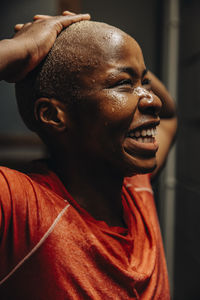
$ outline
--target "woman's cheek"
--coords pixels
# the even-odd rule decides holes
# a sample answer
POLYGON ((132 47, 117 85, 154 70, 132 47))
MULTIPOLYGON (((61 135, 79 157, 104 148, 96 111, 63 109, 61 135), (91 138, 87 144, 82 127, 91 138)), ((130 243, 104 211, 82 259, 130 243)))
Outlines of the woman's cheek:
POLYGON ((137 105, 137 97, 132 94, 128 93, 123 93, 111 90, 107 91, 103 101, 100 102, 100 110, 102 113, 103 111, 105 116, 114 121, 121 121, 124 119, 130 118, 134 113, 136 109, 137 105))

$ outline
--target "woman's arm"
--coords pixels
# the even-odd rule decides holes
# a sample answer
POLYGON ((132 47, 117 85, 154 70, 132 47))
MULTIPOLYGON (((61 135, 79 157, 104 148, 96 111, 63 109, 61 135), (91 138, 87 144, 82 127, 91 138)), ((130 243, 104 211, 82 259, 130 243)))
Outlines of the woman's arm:
POLYGON ((163 167, 171 146, 173 143, 175 136, 177 128, 177 118, 175 104, 171 96, 164 85, 155 75, 150 72, 148 72, 148 76, 151 81, 151 86, 152 90, 161 100, 163 105, 160 114, 160 120, 161 118, 160 124, 157 131, 158 131, 157 138, 159 145, 159 149, 156 156, 157 158, 157 168, 153 171, 152 176, 153 177, 156 175, 159 170, 163 167))

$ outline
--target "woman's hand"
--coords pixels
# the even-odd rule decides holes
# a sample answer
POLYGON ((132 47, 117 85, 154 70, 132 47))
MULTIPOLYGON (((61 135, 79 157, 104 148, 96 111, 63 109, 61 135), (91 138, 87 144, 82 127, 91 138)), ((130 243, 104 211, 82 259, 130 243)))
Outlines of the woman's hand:
POLYGON ((76 14, 66 11, 60 16, 37 15, 33 18, 33 22, 28 23, 24 24, 16 24, 15 29, 16 33, 12 39, 9 39, 0 41, 0 78, 9 82, 15 82, 25 77, 27 73, 34 69, 42 60, 46 56, 53 45, 59 33, 66 27, 76 22, 84 20, 89 20, 90 16, 87 14, 76 14))

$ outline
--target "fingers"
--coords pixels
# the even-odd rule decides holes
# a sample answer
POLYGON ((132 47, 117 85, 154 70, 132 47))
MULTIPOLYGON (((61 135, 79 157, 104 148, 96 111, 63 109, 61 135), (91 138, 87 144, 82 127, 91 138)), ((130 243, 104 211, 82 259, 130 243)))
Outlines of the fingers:
POLYGON ((31 22, 29 22, 25 24, 16 24, 14 28, 14 31, 17 32, 21 30, 21 29, 29 26, 33 23, 31 22))
POLYGON ((53 17, 48 15, 43 15, 37 14, 39 15, 35 15, 33 18, 34 21, 38 20, 43 19, 43 20, 50 19, 53 17))
MULTIPOLYGON (((38 14, 34 16, 33 19, 33 20, 44 19, 48 19, 52 18, 52 16, 40 14, 38 14)), ((72 16, 77 15, 75 13, 68 11, 63 11, 62 14, 64 16, 72 16)))
MULTIPOLYGON (((46 15, 36 15, 33 17, 33 21, 39 20, 40 19, 45 19, 43 20, 48 19, 52 18, 52 16, 46 15)), ((16 24, 14 27, 14 31, 16 32, 20 30, 24 27, 25 24, 16 24)), ((31 24, 31 22, 30 22, 26 24, 31 24)), ((72 14, 74 13, 69 13, 72 14)))
POLYGON ((25 24, 16 24, 14 27, 14 31, 16 32, 20 30, 21 30, 24 25, 25 24))
POLYGON ((59 19, 57 19, 61 24, 64 27, 66 27, 72 24, 73 23, 84 20, 90 20, 90 18, 91 18, 89 14, 77 14, 75 15, 65 15, 57 17, 59 19))
MULTIPOLYGON (((72 12, 68 11, 63 11, 62 15, 53 17, 48 15, 43 15, 39 14, 34 16, 33 19, 33 23, 38 21, 41 20, 56 20, 56 22, 60 23, 61 29, 61 31, 63 27, 66 27, 72 24, 73 23, 84 20, 90 20, 90 18, 91 18, 89 14, 76 14, 72 12)), ((30 21, 29 23, 23 24, 16 24, 14 28, 14 31, 17 32, 21 30, 23 28, 31 25, 32 24, 30 21)))
MULTIPOLYGON (((34 22, 39 22, 47 20, 48 22, 48 20, 53 24, 56 26, 57 34, 59 34, 63 28, 64 28, 72 24, 73 23, 78 22, 84 20, 90 20, 90 18, 91 18, 89 14, 76 14, 68 11, 64 11, 60 16, 39 15, 34 16, 34 19, 33 17, 34 22)), ((50 23, 49 24, 50 26, 50 23)))
POLYGON ((77 15, 75 13, 68 11, 64 11, 63 10, 62 15, 77 15))

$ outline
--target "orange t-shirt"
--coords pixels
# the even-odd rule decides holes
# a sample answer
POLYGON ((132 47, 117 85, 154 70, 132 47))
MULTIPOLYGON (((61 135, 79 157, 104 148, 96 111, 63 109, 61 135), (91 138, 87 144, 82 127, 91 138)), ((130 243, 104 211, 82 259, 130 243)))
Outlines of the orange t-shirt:
POLYGON ((170 299, 169 293, 168 278, 161 236, 151 187, 148 175, 139 175, 125 179, 122 194, 122 201, 124 209, 124 219, 127 225, 127 229, 116 227, 109 227, 105 222, 96 220, 77 204, 67 191, 55 173, 49 171, 44 174, 34 174, 28 175, 2 167, 0 171, 0 294, 0 300, 21 299, 37 300, 92 299, 96 300, 109 299, 115 300, 124 299, 170 299))

